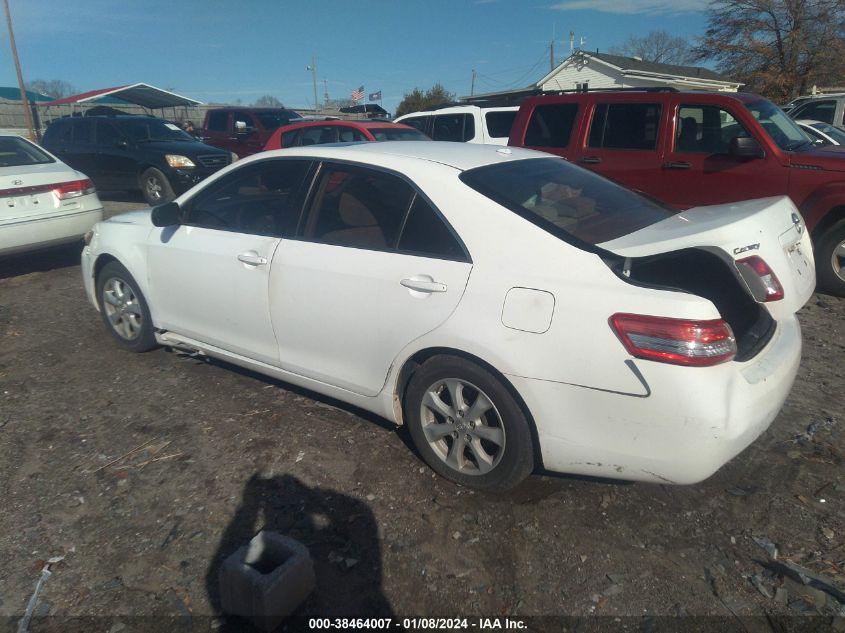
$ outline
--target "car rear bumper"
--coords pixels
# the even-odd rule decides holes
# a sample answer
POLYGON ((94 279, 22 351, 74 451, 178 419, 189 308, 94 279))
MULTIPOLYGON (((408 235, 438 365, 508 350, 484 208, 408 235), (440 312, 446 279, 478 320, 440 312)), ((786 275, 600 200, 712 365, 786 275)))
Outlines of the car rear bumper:
POLYGON ((17 221, 0 223, 0 255, 9 255, 74 241, 80 239, 97 222, 103 219, 103 208, 99 208, 57 212, 52 215, 24 219, 17 221))
POLYGON ((623 394, 546 381, 508 376, 523 397, 535 420, 544 467, 552 471, 633 480, 680 484, 696 483, 708 477, 748 446, 766 430, 780 410, 790 390, 799 366, 801 350, 800 324, 795 316, 778 322, 777 330, 766 348, 752 360, 744 363, 731 362, 708 368, 688 368, 647 361, 637 361, 636 365, 644 384, 643 395, 623 394))

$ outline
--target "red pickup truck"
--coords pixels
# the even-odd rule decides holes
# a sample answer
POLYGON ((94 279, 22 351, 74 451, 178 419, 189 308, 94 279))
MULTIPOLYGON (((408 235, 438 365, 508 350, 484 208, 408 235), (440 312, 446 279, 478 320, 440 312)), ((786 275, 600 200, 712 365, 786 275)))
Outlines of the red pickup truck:
POLYGON ((845 296, 845 147, 816 147, 784 112, 760 96, 744 93, 677 92, 671 89, 644 89, 548 95, 531 98, 522 103, 512 128, 508 145, 528 147, 555 154, 681 209, 787 194, 802 213, 814 240, 819 284, 834 295, 845 296))
POLYGON ((210 145, 224 149, 243 157, 262 151, 266 143, 278 127, 303 119, 300 115, 291 110, 282 108, 227 107, 211 109, 207 111, 203 127, 198 133, 202 141, 210 145))

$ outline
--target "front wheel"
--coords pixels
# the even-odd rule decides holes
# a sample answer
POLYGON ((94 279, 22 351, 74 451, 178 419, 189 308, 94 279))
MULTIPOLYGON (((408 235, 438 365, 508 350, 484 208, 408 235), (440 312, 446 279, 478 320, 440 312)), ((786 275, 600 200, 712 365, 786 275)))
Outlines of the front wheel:
POLYGON ((530 474, 534 465, 533 445, 528 420, 517 402, 505 386, 488 371, 464 359, 439 355, 427 361, 413 375, 407 390, 404 406, 405 415, 414 444, 430 467, 444 477, 465 486, 482 490, 499 491, 513 488, 530 474))
POLYGON ((815 253, 818 283, 821 288, 836 296, 845 297, 845 220, 841 220, 828 228, 817 242, 815 253))
POLYGON ((144 352, 157 347, 150 312, 145 299, 132 275, 119 262, 111 261, 103 267, 96 279, 96 290, 102 318, 111 335, 124 347, 135 352, 144 352))
POLYGON ((158 169, 150 167, 141 174, 141 185, 142 193, 147 203, 152 206, 160 205, 169 202, 175 198, 175 194, 166 176, 158 169))

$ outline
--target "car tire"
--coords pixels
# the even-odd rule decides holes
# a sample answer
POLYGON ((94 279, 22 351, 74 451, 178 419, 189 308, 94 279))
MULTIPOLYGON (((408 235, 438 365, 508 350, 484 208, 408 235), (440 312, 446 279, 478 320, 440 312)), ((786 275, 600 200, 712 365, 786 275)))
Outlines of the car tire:
POLYGON ((488 491, 503 491, 514 487, 527 477, 534 469, 534 450, 529 423, 523 410, 505 385, 487 370, 462 358, 447 356, 436 356, 425 362, 411 377, 403 403, 405 420, 414 443, 424 460, 435 472, 452 481, 468 487, 488 491))
POLYGON ((100 309, 101 316, 107 328, 114 338, 125 348, 134 352, 145 352, 157 347, 152 321, 147 303, 136 282, 127 269, 115 260, 106 264, 99 273, 96 280, 96 294, 100 309))
POLYGON ((141 176, 141 186, 142 194, 148 204, 152 206, 160 205, 169 202, 175 198, 175 194, 167 178, 161 171, 154 167, 150 167, 143 172, 141 176))
POLYGON ((818 285, 822 289, 836 296, 845 297, 845 220, 840 220, 826 230, 816 244, 815 253, 818 285))

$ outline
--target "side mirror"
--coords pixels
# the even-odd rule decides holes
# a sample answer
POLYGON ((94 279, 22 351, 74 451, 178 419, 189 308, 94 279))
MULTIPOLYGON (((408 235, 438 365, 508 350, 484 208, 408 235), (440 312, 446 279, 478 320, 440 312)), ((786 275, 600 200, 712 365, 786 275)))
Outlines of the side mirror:
POLYGON ((175 226, 180 224, 181 218, 181 211, 179 205, 175 202, 168 203, 154 207, 151 212, 151 220, 155 227, 162 227, 175 226))
POLYGON ((765 152, 756 139, 752 137, 735 137, 730 142, 730 147, 729 151, 730 155, 742 158, 765 158, 765 152))
POLYGON ((245 135, 250 133, 254 131, 254 129, 247 126, 246 122, 242 121, 235 121, 235 131, 237 135, 245 135))

